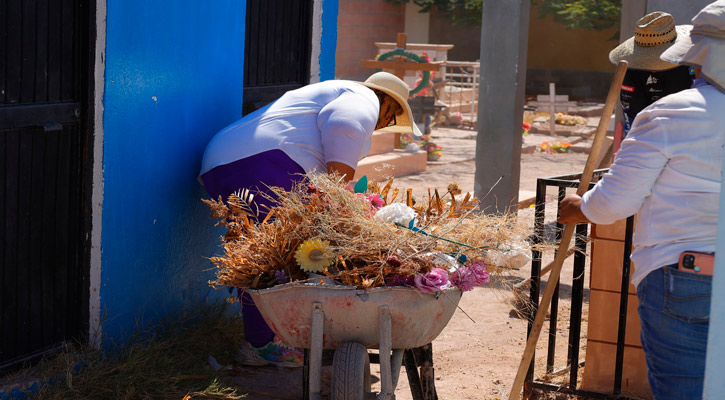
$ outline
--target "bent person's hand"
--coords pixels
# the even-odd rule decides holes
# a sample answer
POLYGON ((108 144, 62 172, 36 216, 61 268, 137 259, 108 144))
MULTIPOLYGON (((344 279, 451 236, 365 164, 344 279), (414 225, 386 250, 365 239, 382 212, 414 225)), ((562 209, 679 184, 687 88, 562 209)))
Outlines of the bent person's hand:
POLYGON ((581 210, 581 197, 577 195, 567 195, 560 204, 560 214, 557 221, 562 224, 581 223, 590 222, 581 210))

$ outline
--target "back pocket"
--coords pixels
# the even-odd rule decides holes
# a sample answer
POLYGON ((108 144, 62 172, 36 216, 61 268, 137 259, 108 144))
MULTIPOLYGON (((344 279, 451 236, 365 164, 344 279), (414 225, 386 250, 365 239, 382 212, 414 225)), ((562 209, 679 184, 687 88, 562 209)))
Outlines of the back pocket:
POLYGON ((682 271, 669 267, 664 267, 665 288, 664 307, 664 312, 669 315, 686 322, 704 322, 709 321, 710 304, 712 285, 712 276, 706 275, 700 275, 693 273, 682 271))

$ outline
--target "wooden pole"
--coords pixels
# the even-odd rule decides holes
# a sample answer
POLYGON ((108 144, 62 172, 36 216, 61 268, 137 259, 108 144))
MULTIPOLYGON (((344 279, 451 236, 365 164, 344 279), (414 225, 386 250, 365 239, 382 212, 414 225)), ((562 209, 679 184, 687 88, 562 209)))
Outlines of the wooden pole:
MULTIPOLYGON (((530 286, 532 279, 530 277, 516 284, 512 288, 514 293, 519 296, 522 291, 530 286)), ((547 274, 552 270, 555 263, 555 260, 554 260, 541 269, 539 275, 539 279, 540 279, 547 274)), ((573 254, 577 251, 576 247, 571 247, 567 252, 565 259, 573 254)))
MULTIPOLYGON (((407 35, 404 33, 397 33, 396 48, 404 49, 406 48, 407 40, 407 35)), ((396 65, 394 70, 394 74, 403 81, 406 72, 405 67, 402 63, 396 65)))
MULTIPOLYGON (((564 259, 566 258, 571 240, 576 224, 566 224, 562 235, 547 286, 535 317, 529 337, 509 396, 509 400, 520 399, 524 380, 536 347, 548 308, 551 302, 556 284, 559 278, 564 259)), ((628 64, 622 60, 618 65, 610 87, 603 111, 581 179, 576 193, 581 196, 587 191, 593 176, 594 167, 604 140, 608 126, 615 104, 619 97, 619 92, 628 64)))
POLYGON ((405 49, 407 42, 407 34, 402 32, 398 32, 396 38, 396 47, 399 48, 405 49))

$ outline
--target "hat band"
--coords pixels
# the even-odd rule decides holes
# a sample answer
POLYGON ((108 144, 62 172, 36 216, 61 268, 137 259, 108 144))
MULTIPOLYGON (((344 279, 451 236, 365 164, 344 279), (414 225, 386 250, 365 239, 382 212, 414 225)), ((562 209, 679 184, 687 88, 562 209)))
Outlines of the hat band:
POLYGON ((649 33, 645 34, 637 32, 635 32, 634 42, 637 46, 644 47, 654 47, 674 42, 677 36, 674 27, 669 28, 671 29, 661 33, 649 33))

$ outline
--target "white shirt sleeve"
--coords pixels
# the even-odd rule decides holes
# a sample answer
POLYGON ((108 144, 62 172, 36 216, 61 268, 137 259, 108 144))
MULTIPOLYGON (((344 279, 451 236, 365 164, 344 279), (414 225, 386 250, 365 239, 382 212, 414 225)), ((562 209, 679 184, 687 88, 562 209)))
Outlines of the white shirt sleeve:
POLYGON ((647 197, 651 194, 652 188, 668 161, 667 146, 666 118, 658 118, 643 110, 635 119, 632 129, 623 141, 609 172, 598 182, 594 188, 582 196, 581 210, 588 219, 597 224, 609 224, 634 214, 638 211, 647 197))
POLYGON ((361 91, 370 91, 369 93, 354 91, 344 91, 335 99, 323 107, 320 111, 317 122, 321 135, 321 140, 325 162, 340 162, 356 169, 359 160, 364 154, 366 148, 369 152, 369 144, 378 119, 379 105, 376 96, 367 88, 360 86, 361 91))

